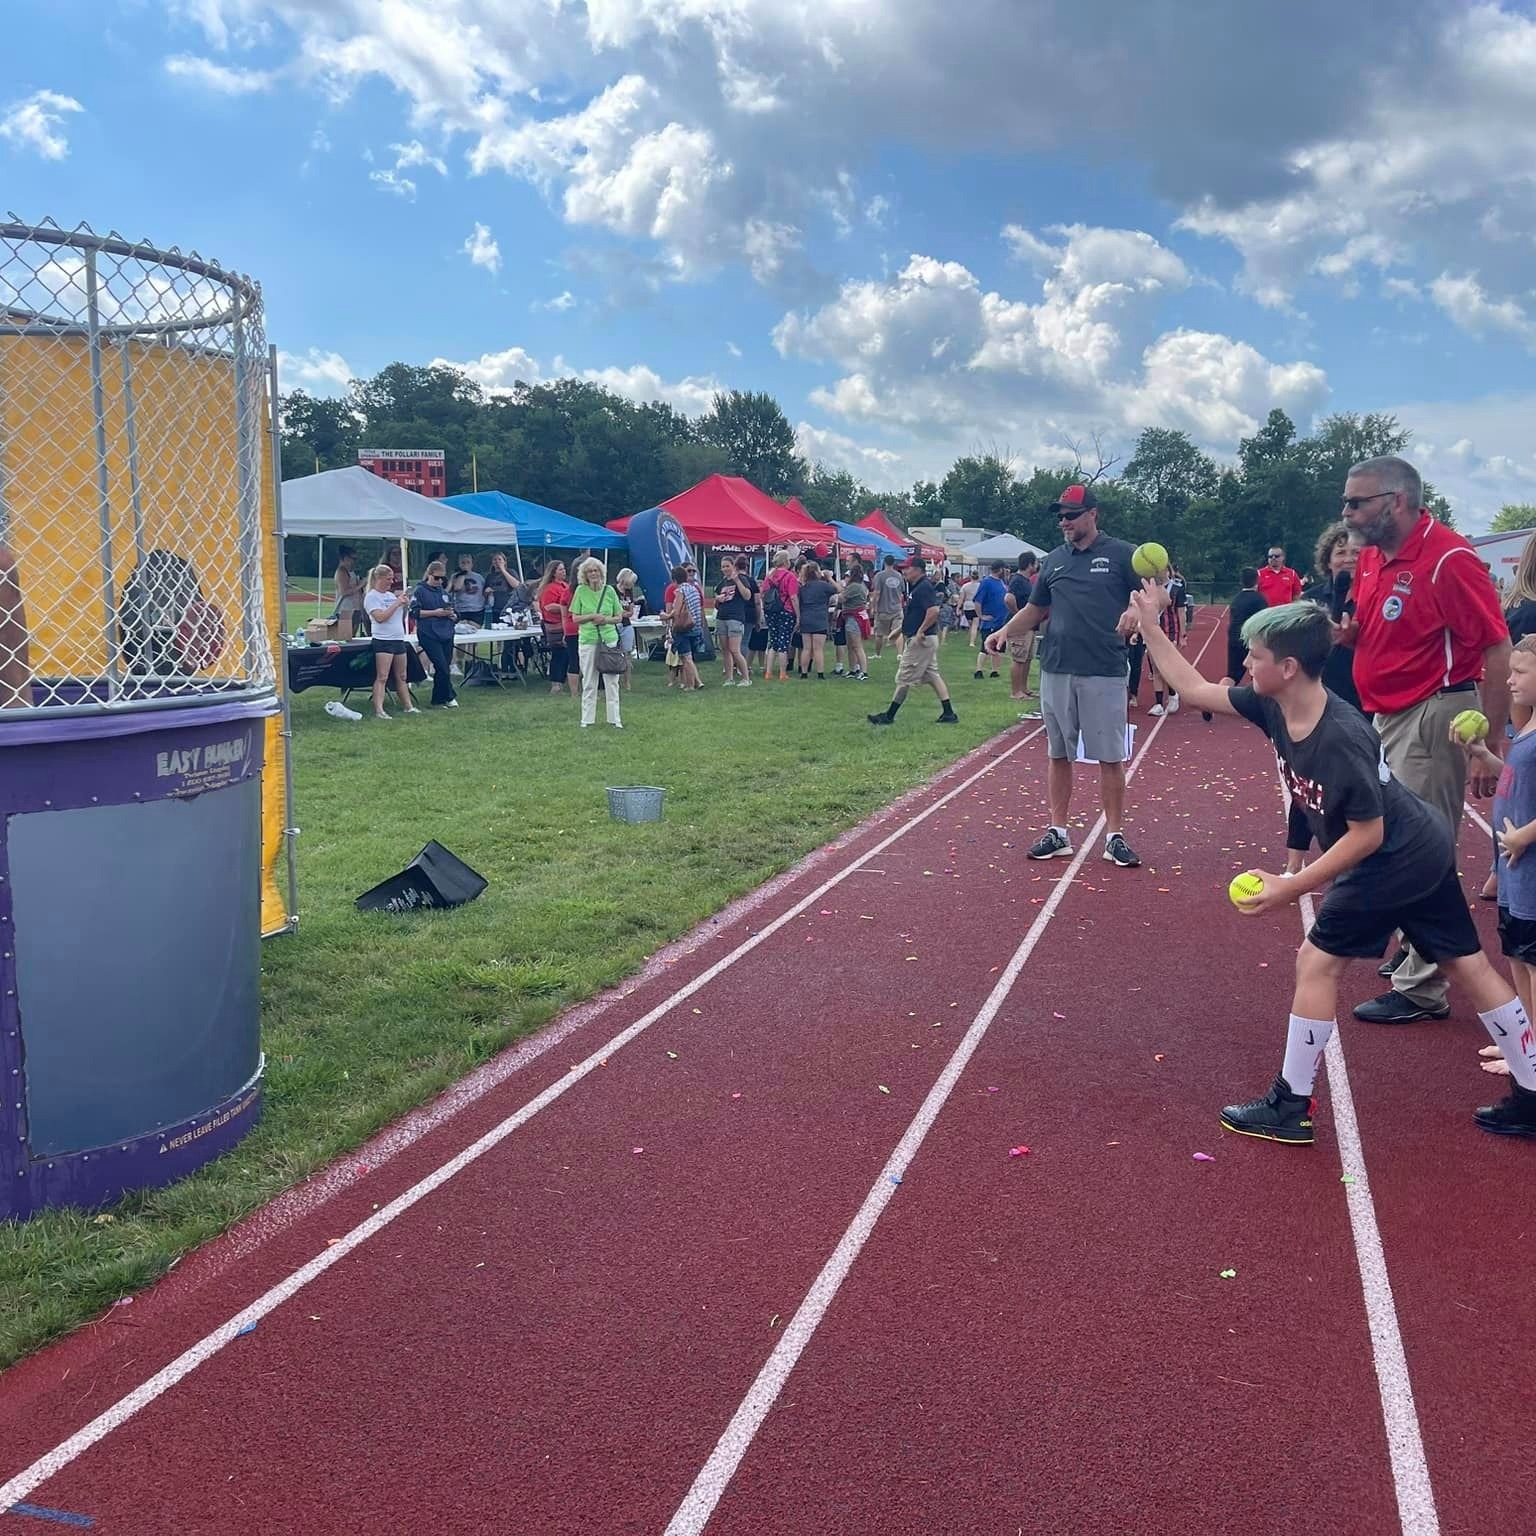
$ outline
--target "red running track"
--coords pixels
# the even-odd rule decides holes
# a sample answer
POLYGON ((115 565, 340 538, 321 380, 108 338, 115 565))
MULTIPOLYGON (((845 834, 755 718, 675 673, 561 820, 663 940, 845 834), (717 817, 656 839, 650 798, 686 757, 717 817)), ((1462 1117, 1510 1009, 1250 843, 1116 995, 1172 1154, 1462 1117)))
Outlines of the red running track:
MULTIPOLYGON (((0 1500, 91 1518, 102 1532, 981 1533, 1272 1532, 1321 1521, 1342 1532, 1525 1530, 1531 1478, 1518 1426, 1532 1410, 1526 1232, 1530 1149, 1478 1134, 1468 1111, 1500 1088, 1476 1068, 1476 1019, 1386 1031, 1345 1022, 1348 1098, 1332 1062, 1317 1148, 1302 1151, 1222 1136, 1215 1109, 1266 1085, 1279 1060, 1299 918, 1240 919, 1224 896, 1232 872, 1281 858, 1284 829, 1270 751, 1252 727, 1184 712, 1142 732, 1129 829, 1147 866, 1029 865, 1022 852, 1042 820, 1043 743, 1020 728, 665 958, 628 990, 512 1054, 459 1095, 183 1265, 166 1283, 0 1380, 0 1500)), ((1469 890, 1486 871, 1486 835, 1465 837, 1469 890)), ((1362 965, 1349 1000, 1376 989, 1362 965)))

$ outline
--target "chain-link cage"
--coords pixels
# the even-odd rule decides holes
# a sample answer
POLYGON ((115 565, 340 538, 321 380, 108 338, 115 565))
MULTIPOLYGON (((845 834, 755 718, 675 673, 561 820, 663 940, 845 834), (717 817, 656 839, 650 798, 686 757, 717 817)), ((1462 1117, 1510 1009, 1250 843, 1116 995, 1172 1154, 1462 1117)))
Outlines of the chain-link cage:
POLYGON ((26 226, 13 218, 0 226, 0 730, 10 706, 70 713, 192 704, 203 698, 259 694, 274 689, 274 662, 264 615, 261 548, 267 425, 267 363, 259 286, 198 256, 52 224, 26 226))

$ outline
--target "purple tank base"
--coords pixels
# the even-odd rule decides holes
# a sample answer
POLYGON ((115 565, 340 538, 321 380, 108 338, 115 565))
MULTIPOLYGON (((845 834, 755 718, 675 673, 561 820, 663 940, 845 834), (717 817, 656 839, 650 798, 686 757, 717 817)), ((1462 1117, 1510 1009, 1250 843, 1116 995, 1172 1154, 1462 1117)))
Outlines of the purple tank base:
POLYGON ((229 1149, 257 1123, 262 1105, 263 1060, 260 1047, 261 774, 266 720, 279 706, 269 697, 178 702, 167 708, 50 718, 44 709, 0 718, 0 1220, 23 1220, 51 1207, 99 1207, 129 1191, 172 1184, 229 1149))
POLYGON ((91 1208, 110 1203, 126 1193, 165 1186, 194 1172, 238 1143, 258 1122, 262 1108, 263 1072, 259 1069, 257 1075, 231 1098, 180 1124, 112 1146, 32 1162, 18 1171, 17 1188, 0 1190, 0 1219, 24 1220, 38 1211, 60 1207, 91 1208))

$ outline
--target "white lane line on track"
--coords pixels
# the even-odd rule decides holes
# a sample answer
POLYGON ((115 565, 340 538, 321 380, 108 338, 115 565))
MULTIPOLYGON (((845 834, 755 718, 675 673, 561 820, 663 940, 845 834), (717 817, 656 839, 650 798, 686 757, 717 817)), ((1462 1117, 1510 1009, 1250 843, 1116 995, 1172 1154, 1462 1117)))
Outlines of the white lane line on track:
POLYGON ((1464 811, 1483 832, 1491 838, 1494 836, 1492 825, 1470 803, 1464 802, 1464 811))
MULTIPOLYGON (((978 1048, 1089 853, 1097 848, 1106 825, 1101 812, 909 1125, 802 1302, 666 1528, 664 1536, 700 1536, 757 1433, 777 1399, 897 1188, 892 1179, 902 1176, 947 1102, 962 1072, 978 1048)), ((1157 719, 1127 771, 1127 780, 1134 776, 1168 717, 1157 719)), ((1222 626, 1218 623, 1195 657, 1196 667, 1222 626)))
MULTIPOLYGON (((1336 1026, 1325 1053, 1330 1102, 1343 1172, 1352 1181, 1344 1187, 1361 1282, 1401 1528, 1404 1536, 1439 1536, 1440 1526, 1403 1341, 1372 1196, 1364 1152, 1350 1086, 1341 1033, 1336 1026)), ((1309 931, 1316 916, 1311 895, 1300 898, 1303 933, 1309 931)))
POLYGON ((656 1022, 764 942, 842 882, 1041 735, 1043 726, 1026 734, 765 925, 602 1046, 464 1150, 383 1207, 108 1408, 67 1439, 0 1486, 0 1513, 18 1503, 224 1348, 243 1328, 265 1317, 332 1266, 505 1139, 656 1022))

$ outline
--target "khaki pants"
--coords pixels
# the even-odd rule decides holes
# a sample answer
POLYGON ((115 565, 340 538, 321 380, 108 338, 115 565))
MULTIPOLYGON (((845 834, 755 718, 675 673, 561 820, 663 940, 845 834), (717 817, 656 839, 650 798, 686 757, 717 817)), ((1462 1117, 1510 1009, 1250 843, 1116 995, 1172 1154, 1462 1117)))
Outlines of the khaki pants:
MULTIPOLYGON (((1459 712, 1479 705, 1475 691, 1434 695, 1412 708, 1388 715, 1378 714, 1373 718, 1391 771, 1399 781, 1446 816, 1454 832, 1459 832, 1463 815, 1467 769, 1466 753, 1449 741, 1450 723, 1459 712)), ((1448 985, 1435 964, 1408 947, 1408 957, 1392 977, 1393 989, 1417 1005, 1437 1007, 1446 1001, 1448 985)))

